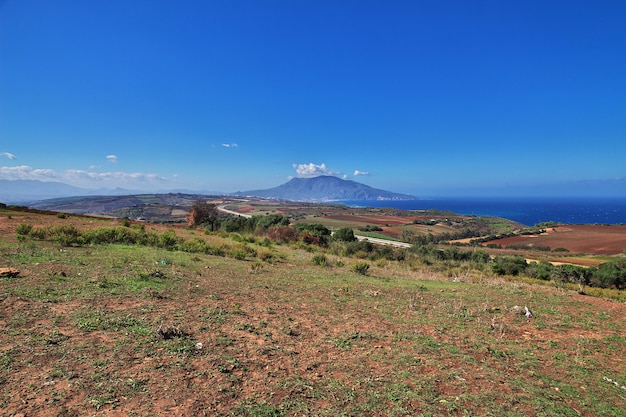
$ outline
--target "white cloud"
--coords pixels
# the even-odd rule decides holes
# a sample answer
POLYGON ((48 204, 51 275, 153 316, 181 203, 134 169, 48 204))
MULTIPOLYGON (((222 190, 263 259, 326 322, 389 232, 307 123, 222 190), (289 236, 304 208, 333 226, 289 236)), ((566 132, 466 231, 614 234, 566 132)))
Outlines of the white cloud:
POLYGON ((238 146, 238 144, 236 143, 224 143, 220 146, 228 148, 237 148, 238 146))
POLYGON ((353 175, 356 176, 368 176, 370 175, 369 172, 365 171, 355 170, 353 175))
POLYGON ((46 181, 58 181, 58 175, 54 170, 46 169, 34 169, 29 166, 21 165, 23 166, 7 167, 0 167, 0 179, 12 180, 31 179, 46 181))
POLYGON ((1 151, 0 156, 4 156, 8 158, 9 159, 13 159, 11 160, 17 159, 15 155, 11 153, 7 152, 2 152, 1 151))
POLYGON ((296 170, 297 175, 300 177, 315 177, 325 175, 336 176, 340 174, 340 172, 329 168, 323 163, 319 165, 311 163, 307 164, 293 164, 293 166, 296 170))
POLYGON ((110 154, 111 155, 107 155, 106 158, 109 162, 113 163, 117 163, 118 161, 118 157, 116 155, 110 154))
POLYGON ((165 178, 153 173, 123 172, 119 171, 115 172, 95 172, 75 169, 71 169, 60 172, 50 169, 35 169, 29 166, 22 165, 15 167, 0 167, 0 179, 13 180, 36 180, 44 182, 56 181, 84 188, 129 188, 156 189, 169 181, 165 178))

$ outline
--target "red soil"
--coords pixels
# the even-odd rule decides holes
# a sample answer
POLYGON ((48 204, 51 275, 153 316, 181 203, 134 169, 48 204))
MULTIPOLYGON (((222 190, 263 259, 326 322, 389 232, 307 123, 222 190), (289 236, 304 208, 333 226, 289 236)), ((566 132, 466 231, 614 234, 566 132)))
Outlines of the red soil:
POLYGON ((614 255, 626 252, 626 226, 616 225, 564 225, 550 229, 539 235, 518 236, 490 241, 484 244, 495 243, 504 247, 515 245, 549 246, 552 250, 558 248, 564 248, 574 253, 579 253, 599 255, 614 255))

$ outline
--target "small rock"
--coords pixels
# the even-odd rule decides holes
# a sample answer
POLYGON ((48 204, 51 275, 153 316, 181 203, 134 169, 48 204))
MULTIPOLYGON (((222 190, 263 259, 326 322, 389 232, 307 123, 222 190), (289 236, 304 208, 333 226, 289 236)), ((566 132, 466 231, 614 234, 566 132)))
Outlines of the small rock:
POLYGON ((18 276, 20 271, 14 268, 0 268, 0 277, 6 277, 13 278, 18 276))

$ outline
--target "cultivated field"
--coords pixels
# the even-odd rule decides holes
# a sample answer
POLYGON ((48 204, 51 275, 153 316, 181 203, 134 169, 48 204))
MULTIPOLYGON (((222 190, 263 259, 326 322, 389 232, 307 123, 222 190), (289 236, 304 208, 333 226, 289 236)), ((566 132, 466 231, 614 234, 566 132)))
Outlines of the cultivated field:
POLYGON ((19 270, 19 275, 0 279, 0 414, 11 416, 171 416, 448 416, 623 416, 626 409, 625 315, 626 305, 544 285, 532 285, 477 270, 452 277, 426 265, 417 266, 398 261, 366 261, 370 267, 366 274, 353 267, 365 260, 324 253, 312 246, 268 244, 265 240, 162 225, 126 224, 120 221, 5 211, 0 211, 0 266, 19 270), (33 239, 15 232, 23 223, 38 228, 73 225, 77 230, 139 230, 199 245, 199 241, 222 251, 215 255, 134 244, 94 244, 67 247, 53 241, 33 239), (528 306, 534 315, 527 319, 523 307, 528 306))
POLYGON ((547 229, 545 233, 505 238, 485 243, 497 243, 503 247, 519 245, 538 246, 546 246, 552 249, 561 248, 565 248, 571 252, 576 253, 599 255, 618 255, 626 252, 626 226, 622 225, 563 225, 547 229))

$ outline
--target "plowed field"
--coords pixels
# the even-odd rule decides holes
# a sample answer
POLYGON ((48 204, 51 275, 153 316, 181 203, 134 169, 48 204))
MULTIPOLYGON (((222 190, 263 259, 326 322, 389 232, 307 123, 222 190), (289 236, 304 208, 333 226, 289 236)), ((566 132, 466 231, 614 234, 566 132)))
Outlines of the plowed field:
POLYGON ((614 255, 626 252, 626 226, 609 225, 564 225, 549 229, 544 233, 536 235, 520 236, 505 238, 484 243, 486 244, 495 243, 500 245, 504 248, 514 245, 515 246, 529 245, 536 246, 546 246, 552 249, 563 248, 573 253, 578 253, 598 255, 614 255))

